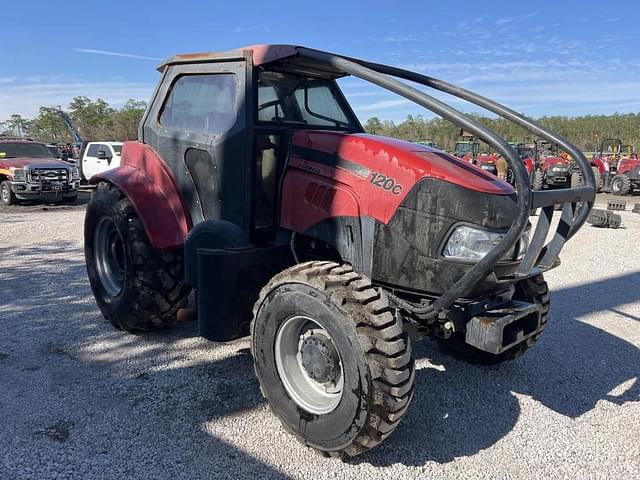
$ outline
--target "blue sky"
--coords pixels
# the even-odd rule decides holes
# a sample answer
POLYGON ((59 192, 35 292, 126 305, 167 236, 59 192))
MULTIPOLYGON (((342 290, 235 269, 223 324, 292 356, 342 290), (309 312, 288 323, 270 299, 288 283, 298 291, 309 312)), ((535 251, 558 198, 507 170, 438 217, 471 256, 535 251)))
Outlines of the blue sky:
MULTIPOLYGON (((177 53, 230 49, 254 43, 293 43, 410 68, 460 84, 500 101, 528 115, 574 115, 640 111, 640 2, 630 0, 610 2, 541 0, 535 2, 447 1, 337 1, 217 2, 209 0, 155 1, 78 1, 6 0, 1 11, 2 37, 0 44, 0 122, 13 113, 32 116, 40 105, 67 105, 74 96, 100 97, 119 107, 129 98, 148 99, 157 80, 156 60, 177 53)), ((382 119, 401 120, 408 114, 429 114, 386 92, 353 78, 342 82, 346 95, 363 121, 374 115, 382 119)), ((473 112, 468 105, 455 101, 455 106, 473 112)))

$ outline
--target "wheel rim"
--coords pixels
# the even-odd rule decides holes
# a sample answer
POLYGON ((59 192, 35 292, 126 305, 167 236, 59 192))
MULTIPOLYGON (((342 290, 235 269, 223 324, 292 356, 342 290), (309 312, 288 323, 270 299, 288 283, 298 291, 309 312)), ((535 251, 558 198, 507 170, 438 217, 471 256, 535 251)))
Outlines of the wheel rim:
POLYGON ((337 407, 341 400, 344 386, 344 379, 342 362, 340 356, 331 336, 321 324, 307 316, 293 316, 284 321, 277 331, 275 345, 275 357, 277 370, 283 385, 290 398, 301 408, 310 413, 318 415, 330 413, 337 407))
POLYGON ((94 244, 94 254, 97 272, 102 285, 107 294, 113 297, 119 295, 122 290, 125 276, 125 266, 124 243, 118 230, 113 221, 107 217, 103 217, 99 221, 95 231, 94 244))
POLYGON ((6 185, 3 185, 1 191, 2 199, 4 202, 8 202, 10 197, 9 192, 9 191, 6 185))
POLYGON ((621 187, 621 183, 620 179, 614 179, 614 180, 611 187, 613 192, 619 192, 623 189, 621 187))

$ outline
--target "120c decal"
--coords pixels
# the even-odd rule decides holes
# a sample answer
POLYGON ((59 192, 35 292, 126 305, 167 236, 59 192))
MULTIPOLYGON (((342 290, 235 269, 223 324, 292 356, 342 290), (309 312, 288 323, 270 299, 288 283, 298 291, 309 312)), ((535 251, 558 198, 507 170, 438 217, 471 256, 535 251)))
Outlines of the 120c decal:
POLYGON ((390 192, 395 195, 399 195, 403 190, 403 186, 399 184, 392 178, 376 172, 373 172, 370 177, 370 183, 377 187, 378 187, 390 192))

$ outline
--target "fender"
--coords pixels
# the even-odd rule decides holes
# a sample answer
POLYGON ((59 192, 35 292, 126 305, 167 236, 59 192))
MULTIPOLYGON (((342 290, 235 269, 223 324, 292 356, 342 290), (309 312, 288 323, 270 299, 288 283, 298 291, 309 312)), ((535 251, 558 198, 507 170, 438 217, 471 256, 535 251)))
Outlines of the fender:
POLYGON ((128 197, 142 222, 146 233, 153 247, 159 249, 177 248, 183 245, 187 237, 192 224, 191 219, 186 209, 172 174, 165 163, 152 148, 145 144, 135 141, 124 143, 122 151, 120 166, 93 176, 90 183, 106 181, 115 185, 128 197))
POLYGON ((604 163, 601 158, 595 158, 591 159, 590 164, 591 166, 597 168, 600 174, 604 176, 605 170, 604 163))

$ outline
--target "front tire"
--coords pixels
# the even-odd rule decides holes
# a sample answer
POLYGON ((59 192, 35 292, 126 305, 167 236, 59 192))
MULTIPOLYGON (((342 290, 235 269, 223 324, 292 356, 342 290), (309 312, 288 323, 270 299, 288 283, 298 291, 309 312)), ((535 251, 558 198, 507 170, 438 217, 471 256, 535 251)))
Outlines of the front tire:
POLYGON ((182 250, 167 251, 154 249, 151 245, 139 217, 127 197, 114 185, 104 182, 99 184, 88 205, 85 220, 85 258, 90 284, 98 306, 106 319, 116 327, 131 332, 150 331, 164 326, 174 320, 178 309, 185 304, 188 292, 184 282, 182 250))
POLYGON ((540 170, 535 170, 533 178, 533 182, 532 185, 533 189, 538 191, 543 189, 544 185, 544 175, 542 171, 540 170))
POLYGON ((254 364, 262 393, 286 429, 305 444, 329 456, 357 455, 377 445, 395 429, 409 406, 413 394, 414 368, 408 336, 403 330, 402 321, 393 315, 384 292, 372 286, 369 280, 353 271, 350 266, 326 261, 299 264, 276 275, 262 291, 254 309, 254 319, 251 326, 254 364))
POLYGON ((616 195, 621 195, 621 196, 629 194, 631 190, 631 182, 628 176, 624 174, 615 175, 611 181, 611 192, 616 195))
POLYGON ((0 183, 0 200, 2 204, 8 206, 17 203, 17 199, 16 199, 15 195, 11 189, 11 185, 9 181, 4 181, 0 183))
POLYGON ((514 300, 538 303, 541 307, 541 328, 538 332, 521 343, 500 354, 494 354, 480 350, 466 343, 464 332, 457 332, 447 339, 438 339, 439 346, 447 353, 459 359, 472 364, 494 365, 513 360, 521 356, 535 345, 542 334, 547 322, 550 303, 547 284, 542 273, 533 277, 522 280, 515 284, 514 300))

